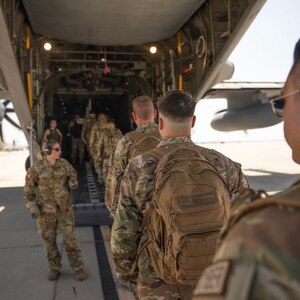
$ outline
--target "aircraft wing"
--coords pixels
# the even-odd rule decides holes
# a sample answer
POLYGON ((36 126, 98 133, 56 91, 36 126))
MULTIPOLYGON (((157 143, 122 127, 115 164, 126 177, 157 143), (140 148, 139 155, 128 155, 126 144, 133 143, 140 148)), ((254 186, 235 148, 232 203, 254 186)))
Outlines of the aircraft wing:
POLYGON ((279 94, 285 82, 239 82, 225 81, 216 85, 205 94, 204 99, 221 98, 227 99, 227 108, 217 112, 214 118, 211 122, 211 126, 215 129, 221 131, 228 131, 243 130, 267 127, 277 124, 282 120, 273 114, 269 99, 279 94))

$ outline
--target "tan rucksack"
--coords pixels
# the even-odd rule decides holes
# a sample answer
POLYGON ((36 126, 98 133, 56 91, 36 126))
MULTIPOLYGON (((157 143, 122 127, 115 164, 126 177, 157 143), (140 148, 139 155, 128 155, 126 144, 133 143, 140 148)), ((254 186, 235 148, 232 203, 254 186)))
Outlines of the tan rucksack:
MULTIPOLYGON (((155 148, 161 140, 161 137, 158 130, 154 131, 147 132, 143 132, 133 131, 126 134, 126 135, 133 143, 130 150, 128 157, 128 162, 135 157, 148 151, 155 148)), ((105 197, 107 206, 111 213, 114 217, 118 204, 118 197, 120 190, 121 180, 123 176, 124 172, 123 172, 117 176, 115 190, 112 192, 106 190, 106 195, 105 197), (111 204, 107 200, 109 199, 112 198, 111 204), (113 195, 113 197, 108 197, 109 194, 113 195)))
POLYGON ((211 262, 216 250, 216 245, 220 229, 229 214, 229 206, 230 194, 228 186, 213 165, 200 154, 204 150, 191 143, 164 145, 149 152, 159 160, 155 173, 153 198, 147 209, 141 226, 142 236, 139 248, 138 255, 144 250, 151 259, 152 264, 160 278, 171 284, 178 284, 195 285, 202 272, 211 262))
POLYGON ((147 132, 143 132, 133 131, 126 134, 126 135, 133 143, 130 150, 129 159, 131 159, 148 151, 155 148, 161 140, 161 137, 158 130, 147 132))

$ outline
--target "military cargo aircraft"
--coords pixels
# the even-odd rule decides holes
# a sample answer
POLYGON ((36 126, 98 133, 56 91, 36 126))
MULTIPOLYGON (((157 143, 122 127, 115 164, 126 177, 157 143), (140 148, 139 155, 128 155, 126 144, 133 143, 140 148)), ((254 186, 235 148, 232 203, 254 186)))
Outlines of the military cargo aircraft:
MULTIPOLYGON (((156 99, 166 91, 174 88, 186 90, 194 95, 198 100, 205 96, 217 84, 231 77, 234 68, 226 60, 267 0, 186 0, 182 1, 166 0, 123 1, 119 0, 77 0, 69 1, 51 0, 5 0, 1 3, 0 20, 0 98, 12 101, 24 132, 28 140, 33 137, 33 148, 37 150, 48 118, 54 116, 59 122, 67 119, 76 114, 85 115, 87 105, 91 102, 91 109, 97 113, 104 112, 116 120, 117 126, 124 132, 130 131, 130 102, 136 95, 147 94, 156 99)), ((242 123, 229 114, 226 115, 226 125, 223 121, 214 126, 222 130, 233 130, 258 127, 275 124, 280 120, 274 118, 270 120, 266 115, 271 113, 270 105, 265 102, 269 96, 265 94, 265 89, 257 88, 254 93, 248 93, 246 98, 234 96, 231 92, 230 97, 239 98, 235 105, 235 114, 241 116, 242 123), (247 113, 252 118, 251 124, 248 123, 247 113), (255 101, 255 107, 251 105, 253 96, 255 101), (228 125, 234 118, 234 125, 228 125)))

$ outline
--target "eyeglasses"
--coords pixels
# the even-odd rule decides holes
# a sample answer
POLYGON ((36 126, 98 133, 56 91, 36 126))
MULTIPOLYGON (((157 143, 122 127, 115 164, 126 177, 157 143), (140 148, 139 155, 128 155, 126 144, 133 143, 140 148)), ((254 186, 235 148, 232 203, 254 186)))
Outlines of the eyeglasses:
POLYGON ((270 100, 270 101, 272 108, 273 113, 275 113, 279 118, 283 118, 283 113, 284 109, 285 99, 286 97, 300 93, 300 90, 296 90, 296 91, 291 92, 287 94, 283 95, 280 96, 270 100))
POLYGON ((58 152, 62 151, 61 150, 61 148, 57 147, 59 148, 52 148, 52 150, 54 150, 58 152))

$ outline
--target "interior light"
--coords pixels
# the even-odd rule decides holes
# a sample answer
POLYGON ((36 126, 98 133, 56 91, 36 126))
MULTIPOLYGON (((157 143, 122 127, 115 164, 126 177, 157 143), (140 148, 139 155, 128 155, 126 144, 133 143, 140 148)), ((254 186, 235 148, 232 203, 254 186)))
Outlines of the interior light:
POLYGON ((47 42, 43 44, 45 45, 43 46, 46 51, 50 51, 52 47, 51 43, 47 42))
POLYGON ((155 54, 157 51, 157 47, 155 46, 151 46, 150 49, 150 53, 155 54))

